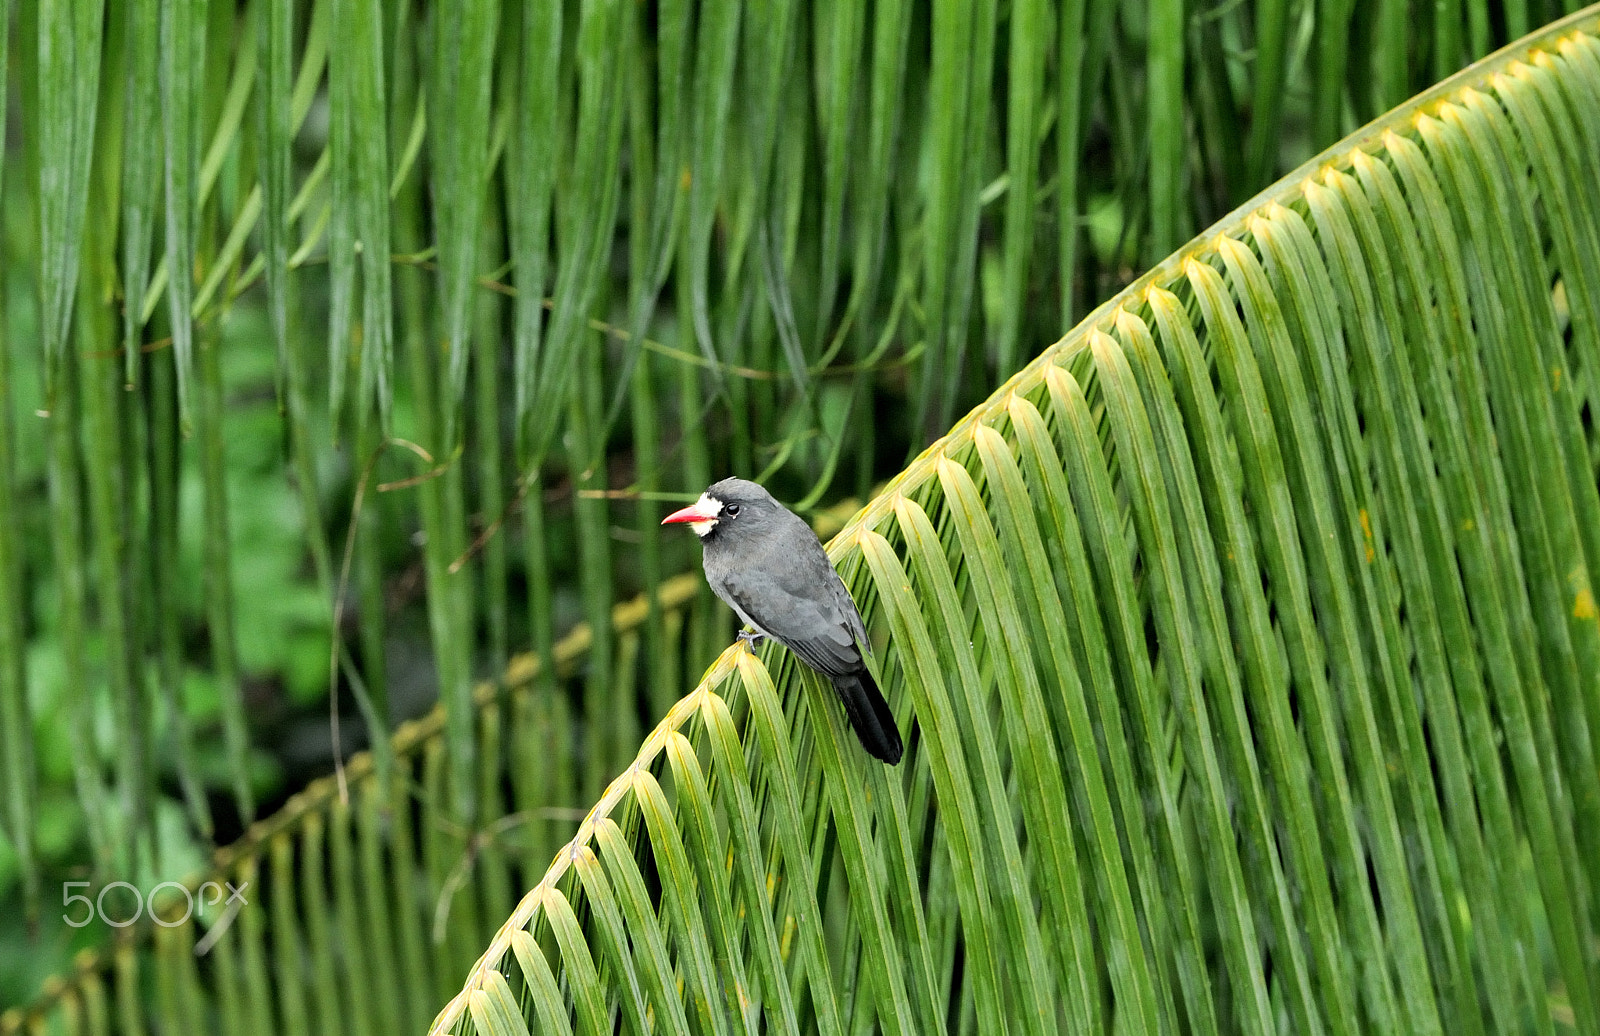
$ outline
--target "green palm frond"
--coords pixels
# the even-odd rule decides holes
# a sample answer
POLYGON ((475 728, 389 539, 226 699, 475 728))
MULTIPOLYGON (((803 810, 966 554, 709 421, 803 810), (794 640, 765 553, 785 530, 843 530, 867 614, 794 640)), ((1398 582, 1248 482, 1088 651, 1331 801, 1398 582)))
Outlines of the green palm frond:
POLYGON ((881 638, 880 679, 913 737, 905 766, 885 769, 858 752, 828 691, 778 649, 730 648, 646 740, 491 944, 434 1032, 737 1032, 952 1031, 1449 1032, 1596 1031, 1600 779, 1591 740, 1600 718, 1600 630, 1591 575, 1600 563, 1597 408, 1600 404, 1600 22, 1591 10, 1418 97, 1276 186, 1141 279, 1015 377, 904 471, 833 542, 833 556, 881 638))
MULTIPOLYGON (((242 839, 217 851, 208 870, 151 901, 152 918, 126 930, 114 946, 79 953, 74 972, 52 978, 34 1004, 0 1013, 0 1034, 44 1031, 137 1033, 176 1025, 193 1032, 309 1031, 420 1032, 514 900, 512 888, 531 883, 582 818, 572 759, 583 754, 564 696, 593 649, 593 630, 581 623, 546 658, 518 655, 497 683, 475 687, 473 737, 482 768, 478 791, 490 805, 489 823, 472 833, 456 820, 449 786, 443 707, 398 728, 391 741, 387 774, 370 752, 356 754, 341 773, 314 781, 274 814, 259 819, 242 839), (241 905, 226 909, 235 889, 241 905)), ((676 679, 663 693, 681 692, 693 683, 679 643, 695 637, 705 620, 694 607, 699 577, 680 575, 666 581, 656 595, 619 604, 610 617, 610 631, 629 670, 649 615, 658 611, 674 635, 655 673, 676 679)))
MULTIPOLYGON (((1317 147, 1515 32, 1565 11, 1571 0, 1196 5, 1049 0, 910 3, 557 3, 309 1, 7 3, 6 270, 0 484, 0 569, 41 592, 1 595, 0 728, 9 795, 0 819, 30 891, 41 886, 35 796, 67 795, 83 816, 72 822, 98 880, 147 866, 162 854, 156 814, 181 800, 198 844, 253 816, 273 788, 258 778, 260 725, 247 707, 253 684, 292 669, 252 656, 250 596, 262 589, 249 553, 268 489, 236 485, 240 444, 273 442, 273 477, 291 471, 299 542, 274 553, 316 603, 316 636, 337 639, 329 683, 354 695, 377 727, 389 715, 384 578, 420 559, 432 670, 450 715, 459 813, 474 816, 471 687, 522 642, 547 653, 576 601, 598 635, 594 671, 613 671, 604 618, 612 605, 688 561, 658 541, 659 502, 729 471, 763 477, 805 504, 869 488, 1098 299, 1317 147), (246 434, 248 405, 271 385, 280 426, 246 434), (64 766, 28 742, 35 726, 72 745, 64 766), (92 718, 109 707, 127 736, 108 742, 92 718), (206 708, 189 702, 188 678, 206 683, 206 708), (607 534, 615 525, 638 543, 622 551, 607 534), (344 503, 366 502, 345 536, 344 503), (407 490, 373 503, 373 482, 407 490)), ((585 787, 593 795, 635 745, 637 730, 621 728, 586 761, 585 787)), ((619 713, 603 678, 585 690, 584 719, 603 728, 619 713)), ((667 636, 653 616, 647 644, 667 636)))
MULTIPOLYGON (((67 936, 48 909, 56 880, 175 878, 278 795, 264 711, 315 713, 354 695, 378 748, 343 814, 298 799, 306 821, 226 861, 274 893, 196 962, 196 928, 116 944, 18 1025, 138 1031, 337 1027, 347 1011, 372 1031, 426 1022, 570 824, 488 862, 520 804, 594 802, 730 630, 702 583, 670 583, 694 549, 657 538, 661 504, 731 471, 763 478, 806 511, 849 486, 860 496, 1098 299, 1318 147, 1574 0, 1368 0, 1332 5, 1052 2, 715 3, 26 0, 0 6, 0 246, 0 896, 30 913, 0 928, 0 1001, 28 996, 67 936), (594 633, 571 680, 543 666, 495 712, 474 687, 526 640, 546 659, 580 617, 594 633), (397 758, 382 733, 416 683, 440 692, 424 757, 397 758), (627 631, 609 621, 620 599, 689 586, 687 611, 650 604, 627 631), (468 875, 439 934, 431 944, 439 890, 468 875)), ((1225 225, 1236 241, 1193 247, 1057 349, 1018 383, 959 429, 841 544, 933 765, 891 781, 817 740, 786 669, 755 716, 742 668, 684 712, 583 843, 599 862, 548 885, 534 924, 454 1010, 513 1025, 731 1030, 757 1006, 782 1029, 1092 1027, 1308 1025, 1345 1029, 1471 1025, 1474 996, 1490 1028, 1592 1026, 1593 870, 1600 843, 1591 741, 1600 657, 1587 578, 1596 560, 1597 61, 1582 20, 1435 93, 1334 156, 1340 174, 1290 182, 1225 225), (662 998, 727 988, 747 1001, 675 1014, 662 998), (872 801, 829 805, 841 778, 872 801)))

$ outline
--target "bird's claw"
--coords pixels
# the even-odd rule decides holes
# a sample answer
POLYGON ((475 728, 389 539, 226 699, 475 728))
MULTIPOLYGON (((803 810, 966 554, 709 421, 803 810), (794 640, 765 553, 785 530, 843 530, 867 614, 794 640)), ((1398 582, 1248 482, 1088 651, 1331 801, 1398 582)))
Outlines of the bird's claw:
POLYGON ((737 636, 738 640, 746 645, 749 650, 753 651, 765 639, 765 635, 752 629, 747 628, 739 631, 737 636))

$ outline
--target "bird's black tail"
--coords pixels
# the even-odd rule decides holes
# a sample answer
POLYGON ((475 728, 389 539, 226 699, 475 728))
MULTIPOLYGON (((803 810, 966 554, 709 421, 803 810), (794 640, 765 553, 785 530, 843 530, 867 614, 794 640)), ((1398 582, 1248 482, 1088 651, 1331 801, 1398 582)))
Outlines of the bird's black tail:
POLYGON ((903 745, 893 714, 878 688, 870 672, 864 669, 857 673, 834 676, 832 682, 843 702, 850 723, 864 748, 874 757, 890 765, 897 764, 902 757, 903 745))

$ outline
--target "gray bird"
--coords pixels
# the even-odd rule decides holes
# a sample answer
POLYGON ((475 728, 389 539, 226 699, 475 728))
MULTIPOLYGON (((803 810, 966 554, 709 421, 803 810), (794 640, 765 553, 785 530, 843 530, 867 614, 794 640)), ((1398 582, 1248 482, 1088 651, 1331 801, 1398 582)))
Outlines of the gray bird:
POLYGON ((851 597, 809 524, 777 502, 763 486, 740 478, 727 478, 709 487, 695 504, 667 516, 661 524, 688 524, 702 542, 705 575, 712 590, 755 632, 740 635, 751 641, 767 636, 781 643, 815 671, 829 678, 842 700, 848 719, 866 751, 891 766, 899 761, 904 749, 894 717, 865 664, 863 650, 871 651, 866 628, 851 597))

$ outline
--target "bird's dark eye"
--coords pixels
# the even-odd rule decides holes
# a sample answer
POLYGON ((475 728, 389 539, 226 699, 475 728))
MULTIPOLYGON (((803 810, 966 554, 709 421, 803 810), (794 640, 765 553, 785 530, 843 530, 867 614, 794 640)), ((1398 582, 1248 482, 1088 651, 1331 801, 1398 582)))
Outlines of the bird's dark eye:
POLYGON ((737 517, 740 511, 740 504, 728 504, 724 509, 726 514, 730 517, 737 517))

